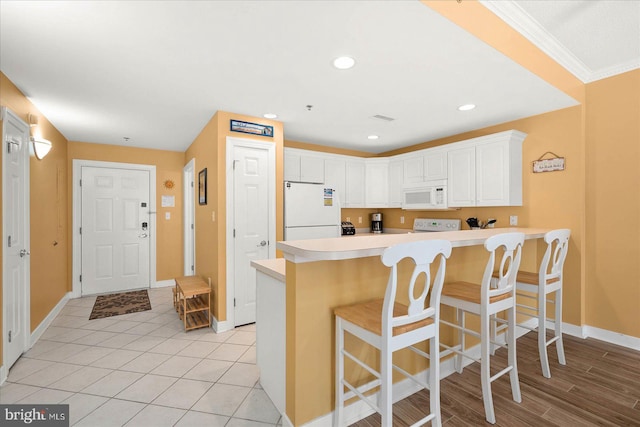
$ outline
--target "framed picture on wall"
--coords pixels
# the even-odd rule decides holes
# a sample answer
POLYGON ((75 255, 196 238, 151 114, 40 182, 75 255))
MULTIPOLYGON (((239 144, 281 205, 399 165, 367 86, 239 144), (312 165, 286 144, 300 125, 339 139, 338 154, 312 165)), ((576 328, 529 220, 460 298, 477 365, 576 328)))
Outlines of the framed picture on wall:
POLYGON ((207 205, 207 168, 205 168, 199 172, 198 185, 199 205, 207 205))

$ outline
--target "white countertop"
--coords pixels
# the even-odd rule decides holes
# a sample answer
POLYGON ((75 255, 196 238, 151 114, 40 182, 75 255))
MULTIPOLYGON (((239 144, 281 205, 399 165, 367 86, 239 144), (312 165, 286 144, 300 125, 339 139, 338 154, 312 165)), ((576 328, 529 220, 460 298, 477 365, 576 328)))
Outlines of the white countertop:
POLYGON ((272 259, 251 261, 250 265, 256 269, 256 270, 268 275, 280 281, 285 282, 286 262, 285 258, 275 258, 277 259, 272 259))
POLYGON ((542 238, 549 229, 533 228, 496 228, 492 229, 470 230, 430 233, 382 234, 361 235, 357 238, 333 238, 277 242, 277 248, 283 252, 286 260, 297 263, 326 260, 342 260, 375 256, 380 256, 385 249, 396 244, 414 241, 442 239, 451 241, 453 248, 458 247, 482 245, 487 238, 497 234, 511 232, 521 232, 525 234, 525 239, 533 239, 542 238))

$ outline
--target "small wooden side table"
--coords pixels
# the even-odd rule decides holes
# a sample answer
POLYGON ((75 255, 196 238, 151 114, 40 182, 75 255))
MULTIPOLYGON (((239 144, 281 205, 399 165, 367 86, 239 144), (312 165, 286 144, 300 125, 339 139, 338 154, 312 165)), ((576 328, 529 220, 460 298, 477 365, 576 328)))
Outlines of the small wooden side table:
POLYGON ((203 280, 197 276, 187 276, 175 278, 176 286, 175 290, 176 296, 174 302, 177 306, 178 313, 184 324, 185 331, 210 326, 210 299, 211 287, 203 280))

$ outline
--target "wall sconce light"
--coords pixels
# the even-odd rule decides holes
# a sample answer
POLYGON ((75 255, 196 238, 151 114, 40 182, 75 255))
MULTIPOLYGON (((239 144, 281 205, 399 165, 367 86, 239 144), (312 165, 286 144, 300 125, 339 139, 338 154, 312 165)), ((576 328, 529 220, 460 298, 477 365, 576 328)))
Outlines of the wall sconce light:
POLYGON ((35 155, 40 161, 48 154, 52 147, 52 143, 45 139, 41 138, 31 137, 30 139, 32 144, 35 155))

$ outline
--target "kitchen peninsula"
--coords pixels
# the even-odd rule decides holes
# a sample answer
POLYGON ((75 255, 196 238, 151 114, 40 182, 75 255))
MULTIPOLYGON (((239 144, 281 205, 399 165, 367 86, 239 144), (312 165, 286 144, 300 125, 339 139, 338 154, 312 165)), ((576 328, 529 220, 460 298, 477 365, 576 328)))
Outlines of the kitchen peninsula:
MULTIPOLYGON (((284 288, 282 294, 286 296, 285 312, 286 336, 285 376, 282 380, 285 387, 285 414, 292 425, 299 426, 314 422, 318 425, 330 424, 334 403, 334 322, 333 308, 382 297, 386 287, 389 271, 381 262, 379 257, 386 248, 401 243, 420 240, 443 239, 451 241, 454 250, 447 264, 446 281, 461 280, 479 283, 488 257, 482 245, 489 236, 506 232, 524 232, 526 241, 523 250, 521 267, 535 270, 539 256, 544 252, 543 243, 538 248, 538 243, 547 230, 534 228, 500 228, 494 229, 432 233, 386 234, 349 238, 336 238, 277 242, 277 248, 282 251, 286 260, 284 288)), ((282 260, 252 262, 261 275, 282 278, 282 260), (281 271, 270 273, 270 268, 281 271)), ((409 355, 399 354, 400 364, 414 372, 421 372, 426 368, 409 355)), ((368 363, 375 363, 377 355, 367 348, 359 351, 372 353, 368 363)), ((262 331, 258 323, 258 343, 272 338, 260 336, 262 331)), ((400 277, 407 278, 408 273, 401 265, 400 277)), ((260 290, 258 290, 258 312, 261 308, 260 290)), ((366 381, 366 372, 355 373, 366 381)), ((443 333, 443 342, 451 338, 443 333)), ((355 340, 347 345, 358 345, 355 340)))

